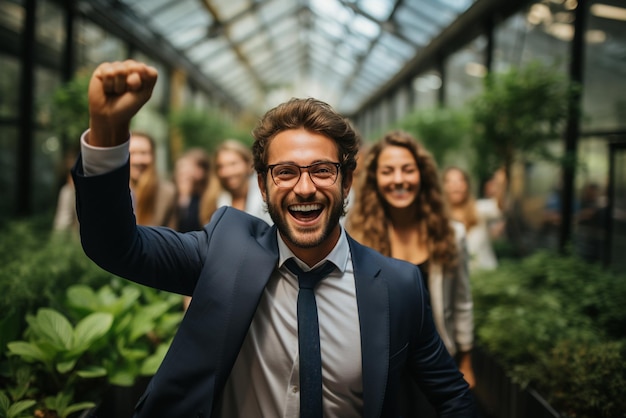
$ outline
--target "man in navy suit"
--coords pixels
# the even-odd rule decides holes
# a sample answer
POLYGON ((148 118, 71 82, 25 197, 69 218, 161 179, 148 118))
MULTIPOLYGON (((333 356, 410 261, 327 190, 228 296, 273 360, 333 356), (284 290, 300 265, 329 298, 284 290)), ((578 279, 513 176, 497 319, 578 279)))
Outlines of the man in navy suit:
POLYGON ((400 417, 399 402, 400 385, 407 376, 414 379, 443 417, 474 417, 474 408, 467 385, 435 330, 426 293, 416 267, 384 256, 353 241, 338 224, 353 178, 359 139, 347 120, 325 103, 312 99, 293 99, 267 112, 254 131, 254 162, 262 195, 275 226, 269 226, 263 221, 227 206, 218 210, 203 230, 183 234, 164 227, 136 226, 128 185, 128 139, 131 119, 149 99, 157 78, 156 69, 134 61, 103 63, 94 72, 89 86, 90 128, 81 138, 82 153, 74 169, 82 243, 86 254, 107 271, 145 285, 194 297, 165 358, 136 407, 135 417, 299 417, 311 412, 300 408, 300 359, 308 355, 308 347, 298 350, 298 279, 286 265, 291 258, 304 271, 330 261, 333 271, 315 287, 321 357, 321 417, 400 417))

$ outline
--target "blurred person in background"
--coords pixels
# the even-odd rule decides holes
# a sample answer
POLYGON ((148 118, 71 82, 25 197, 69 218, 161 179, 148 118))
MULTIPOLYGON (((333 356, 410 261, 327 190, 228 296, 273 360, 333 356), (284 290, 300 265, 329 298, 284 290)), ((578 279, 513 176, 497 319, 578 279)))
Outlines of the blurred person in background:
POLYGON ((154 139, 146 133, 136 131, 131 133, 130 142, 130 185, 137 224, 153 226, 166 226, 176 229, 176 192, 174 184, 159 177, 156 166, 156 148, 154 139))
POLYGON ((177 197, 177 230, 181 232, 185 232, 197 230, 201 230, 203 225, 200 215, 200 204, 204 193, 208 186, 210 173, 210 158, 207 152, 200 148, 192 148, 184 153, 176 162, 174 173, 174 182, 176 187, 177 197))
MULTIPOLYGON (((431 155, 408 133, 401 131, 392 131, 371 147, 364 162, 364 174, 358 187, 357 198, 348 215, 346 226, 349 233, 358 241, 388 256, 403 260, 418 266, 425 284, 429 292, 435 325, 450 354, 456 357, 458 366, 471 388, 475 384, 470 352, 473 346, 473 305, 470 287, 465 246, 465 233, 463 225, 450 219, 447 213, 436 164, 431 155)), ((417 387, 413 387, 408 395, 407 413, 422 416, 434 416, 434 411, 417 387)))
MULTIPOLYGON (((497 259, 493 247, 489 226, 502 221, 503 217, 502 208, 502 199, 495 197, 479 199, 475 199, 471 192, 470 174, 458 167, 448 167, 443 174, 443 185, 444 195, 450 210, 451 218, 463 224, 466 230, 466 243, 469 256, 469 269, 470 273, 480 270, 491 270, 497 267, 497 259)), ((493 192, 497 195, 501 193, 497 191, 493 192)))
POLYGON ((224 206, 231 206, 262 219, 272 225, 271 219, 265 207, 253 167, 253 157, 250 147, 237 140, 227 139, 215 150, 215 172, 221 189, 214 203, 211 199, 206 199, 203 205, 201 215, 203 222, 207 222, 215 209, 224 206))
POLYGON ((64 172, 67 173, 64 183, 59 191, 58 196, 56 209, 53 222, 53 231, 58 232, 63 232, 78 233, 78 221, 76 211, 75 192, 73 180, 70 171, 76 159, 75 153, 69 153, 64 160, 64 172))

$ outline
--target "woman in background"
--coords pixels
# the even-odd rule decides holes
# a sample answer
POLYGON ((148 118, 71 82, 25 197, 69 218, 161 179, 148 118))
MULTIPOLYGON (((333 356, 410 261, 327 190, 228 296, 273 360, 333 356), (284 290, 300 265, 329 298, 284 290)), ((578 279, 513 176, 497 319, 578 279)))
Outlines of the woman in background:
POLYGON ((489 270, 497 268, 497 261, 492 244, 492 238, 489 227, 502 222, 501 200, 494 197, 475 200, 471 192, 470 179, 468 173, 457 167, 449 167, 444 171, 443 178, 445 197, 450 209, 451 218, 464 224, 467 232, 467 248, 469 255, 469 269, 470 273, 483 269, 489 270))
POLYGON ((258 184, 257 177, 253 168, 253 160, 251 148, 238 140, 228 139, 221 143, 215 151, 214 156, 215 176, 218 181, 210 183, 206 198, 202 198, 201 219, 206 223, 217 208, 224 206, 231 206, 262 219, 271 224, 272 220, 266 210, 258 184))
MULTIPOLYGON (((387 134, 370 148, 365 160, 364 171, 356 195, 356 200, 348 215, 346 230, 358 241, 373 248, 386 255, 409 262, 419 267, 425 286, 429 290, 434 322, 447 349, 457 360, 459 367, 471 387, 475 386, 470 354, 473 344, 473 309, 464 244, 464 226, 457 222, 451 222, 446 212, 436 164, 430 154, 407 132, 394 131, 387 134)), ((424 413, 424 406, 420 404, 420 414, 424 413)))
POLYGON ((200 211, 200 203, 209 183, 210 169, 210 157, 202 148, 193 148, 188 150, 176 161, 174 173, 174 178, 177 194, 177 230, 181 232, 195 231, 201 230, 204 224, 201 220, 200 211))
POLYGON ((129 145, 130 159, 130 185, 133 201, 133 206, 138 224, 143 225, 176 227, 176 191, 173 183, 159 178, 156 166, 156 149, 154 139, 148 134, 141 132, 132 132, 129 145))

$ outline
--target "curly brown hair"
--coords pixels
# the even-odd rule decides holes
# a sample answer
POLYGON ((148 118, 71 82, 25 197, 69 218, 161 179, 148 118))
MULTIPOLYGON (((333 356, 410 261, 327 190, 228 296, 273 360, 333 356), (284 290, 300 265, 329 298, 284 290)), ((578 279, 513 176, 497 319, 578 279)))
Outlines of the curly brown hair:
POLYGON ((445 205, 436 162, 428 151, 409 133, 398 130, 385 134, 383 138, 371 146, 365 158, 363 172, 358 181, 356 199, 348 214, 347 229, 356 240, 388 256, 391 256, 391 246, 388 233, 389 226, 388 205, 378 191, 377 178, 378 159, 383 149, 390 146, 405 148, 413 155, 420 173, 420 188, 414 206, 414 218, 420 221, 421 229, 426 232, 430 260, 439 263, 448 268, 457 263, 458 255, 454 233, 445 205))
POLYGON ((346 180, 346 173, 354 170, 356 166, 356 156, 360 142, 360 136, 351 125, 347 118, 342 116, 326 103, 316 99, 310 98, 302 99, 294 98, 268 111, 259 122, 252 133, 255 140, 252 148, 254 159, 254 167, 257 173, 263 176, 265 182, 267 178, 267 150, 272 139, 279 133, 286 130, 302 128, 310 132, 323 135, 334 140, 338 147, 338 160, 341 164, 342 183, 346 180))

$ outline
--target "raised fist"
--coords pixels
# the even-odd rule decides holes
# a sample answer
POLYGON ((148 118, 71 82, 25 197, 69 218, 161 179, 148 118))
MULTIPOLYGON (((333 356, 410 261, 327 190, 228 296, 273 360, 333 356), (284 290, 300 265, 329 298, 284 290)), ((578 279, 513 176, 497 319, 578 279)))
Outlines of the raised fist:
POLYGON ((90 130, 87 140, 89 144, 96 146, 115 146, 127 140, 131 119, 150 98, 157 79, 158 74, 156 69, 145 64, 131 60, 120 62, 101 63, 95 70, 90 81, 88 95, 90 119, 90 130))

